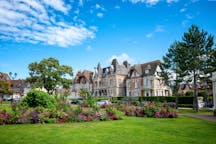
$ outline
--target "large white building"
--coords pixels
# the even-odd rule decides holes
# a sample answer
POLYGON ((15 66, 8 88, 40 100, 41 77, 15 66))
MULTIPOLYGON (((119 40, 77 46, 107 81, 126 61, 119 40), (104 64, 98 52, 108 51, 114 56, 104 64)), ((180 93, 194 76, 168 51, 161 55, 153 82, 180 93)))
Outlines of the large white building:
POLYGON ((166 86, 163 81, 161 77, 159 75, 161 71, 160 66, 161 62, 158 60, 156 60, 154 61, 141 64, 137 64, 132 67, 131 68, 128 74, 128 76, 126 82, 126 95, 131 97, 142 96, 168 96, 172 95, 172 91, 171 91, 170 87, 166 86))

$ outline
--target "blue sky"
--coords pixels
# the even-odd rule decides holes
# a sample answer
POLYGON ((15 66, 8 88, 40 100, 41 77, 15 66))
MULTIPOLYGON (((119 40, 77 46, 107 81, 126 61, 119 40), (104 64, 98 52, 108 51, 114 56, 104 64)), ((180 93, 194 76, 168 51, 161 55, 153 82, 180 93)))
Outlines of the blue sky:
POLYGON ((74 71, 74 75, 79 70, 87 69, 92 70, 97 66, 99 61, 103 67, 108 66, 112 58, 116 58, 121 62, 127 59, 131 64, 142 63, 158 59, 161 60, 169 47, 175 40, 181 40, 183 33, 187 31, 191 24, 195 24, 206 31, 215 36, 216 34, 216 17, 215 13, 216 5, 216 1, 212 0, 64 0, 0 0, 0 71, 7 73, 11 72, 18 73, 17 79, 28 77, 28 65, 32 62, 39 61, 44 58, 53 57, 57 58, 61 64, 65 64, 73 67, 74 71))

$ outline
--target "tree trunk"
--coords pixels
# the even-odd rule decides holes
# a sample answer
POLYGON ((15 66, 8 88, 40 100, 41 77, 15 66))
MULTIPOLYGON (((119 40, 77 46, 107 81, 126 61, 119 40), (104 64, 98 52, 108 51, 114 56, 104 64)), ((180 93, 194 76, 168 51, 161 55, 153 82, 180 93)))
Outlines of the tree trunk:
POLYGON ((195 111, 196 109, 197 113, 199 111, 198 100, 198 96, 197 83, 197 76, 195 70, 194 73, 194 79, 193 77, 194 81, 194 94, 193 105, 195 111))

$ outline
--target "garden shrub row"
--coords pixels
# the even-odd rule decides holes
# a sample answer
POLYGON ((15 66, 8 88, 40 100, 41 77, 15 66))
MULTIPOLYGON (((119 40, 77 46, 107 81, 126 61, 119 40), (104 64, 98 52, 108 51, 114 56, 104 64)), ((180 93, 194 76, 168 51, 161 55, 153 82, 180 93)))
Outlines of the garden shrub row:
POLYGON ((133 104, 129 102, 130 103, 126 103, 118 105, 117 104, 117 108, 121 111, 124 112, 126 116, 144 117, 164 118, 175 118, 179 115, 178 114, 175 107, 173 107, 170 105, 162 103, 156 102, 158 103, 152 102, 146 102, 143 106, 142 104, 138 105, 133 105, 133 104))
MULTIPOLYGON (((112 102, 115 103, 116 103, 121 100, 122 101, 139 101, 139 102, 143 101, 158 102, 175 102, 176 98, 175 96, 140 96, 138 97, 124 97, 112 98, 112 102)), ((179 96, 178 99, 179 104, 193 104, 193 98, 195 97, 191 96, 179 96)))

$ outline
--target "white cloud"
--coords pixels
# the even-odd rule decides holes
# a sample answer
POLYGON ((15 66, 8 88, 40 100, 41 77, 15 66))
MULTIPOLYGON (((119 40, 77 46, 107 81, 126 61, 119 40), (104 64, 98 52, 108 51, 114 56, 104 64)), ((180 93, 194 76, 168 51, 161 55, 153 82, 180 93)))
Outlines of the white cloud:
POLYGON ((193 16, 192 16, 188 14, 185 15, 187 19, 193 19, 193 16))
POLYGON ((60 11, 66 14, 67 14, 71 7, 69 6, 71 5, 67 5, 61 0, 43 0, 45 4, 55 9, 56 10, 60 11))
POLYGON ((117 5, 113 8, 118 9, 120 9, 120 7, 121 6, 117 5))
POLYGON ((146 33, 146 38, 149 38, 153 37, 153 33, 148 33, 147 35, 146 33))
POLYGON ((91 46, 89 44, 86 48, 86 52, 87 50, 88 52, 93 50, 91 46))
POLYGON ((17 41, 19 42, 38 43, 42 43, 51 45, 55 45, 59 46, 64 47, 72 46, 80 44, 85 40, 94 38, 94 34, 95 30, 94 29, 83 27, 85 26, 85 22, 77 18, 75 24, 73 25, 67 22, 65 22, 62 16, 55 13, 55 15, 53 11, 59 11, 65 14, 68 14, 71 8, 70 6, 66 4, 61 0, 13 0, 13 2, 5 0, 0 0, 0 39, 17 41))
POLYGON ((83 0, 79 0, 79 6, 83 6, 84 2, 83 4, 83 0))
POLYGON ((155 29, 155 32, 164 32, 165 31, 163 26, 161 25, 157 25, 155 29))
MULTIPOLYGON (((151 6, 152 5, 158 4, 157 3, 161 0, 128 0, 130 2, 134 4, 139 3, 144 3, 151 6)), ((126 0, 122 0, 122 2, 125 2, 126 0)))
POLYGON ((186 11, 187 9, 186 8, 182 8, 182 10, 181 8, 179 12, 181 12, 181 13, 186 11))
POLYGON ((102 18, 103 17, 103 13, 99 13, 101 12, 97 13, 97 17, 102 18))
POLYGON ((136 61, 134 59, 129 56, 125 53, 123 53, 119 55, 115 55, 111 56, 110 60, 109 58, 109 63, 111 63, 113 59, 117 59, 119 63, 120 64, 121 64, 125 61, 127 60, 130 64, 132 64, 136 61))
MULTIPOLYGON (((155 5, 161 1, 163 0, 122 0, 122 2, 124 2, 128 1, 134 4, 140 3, 144 3, 148 6, 152 6, 155 5)), ((166 0, 165 2, 169 4, 174 3, 176 3, 180 0, 166 0)))
POLYGON ((105 11, 105 8, 102 6, 98 4, 97 5, 96 3, 95 8, 100 10, 105 11))
POLYGON ((175 3, 179 1, 180 0, 166 0, 166 2, 170 4, 171 3, 175 3))

